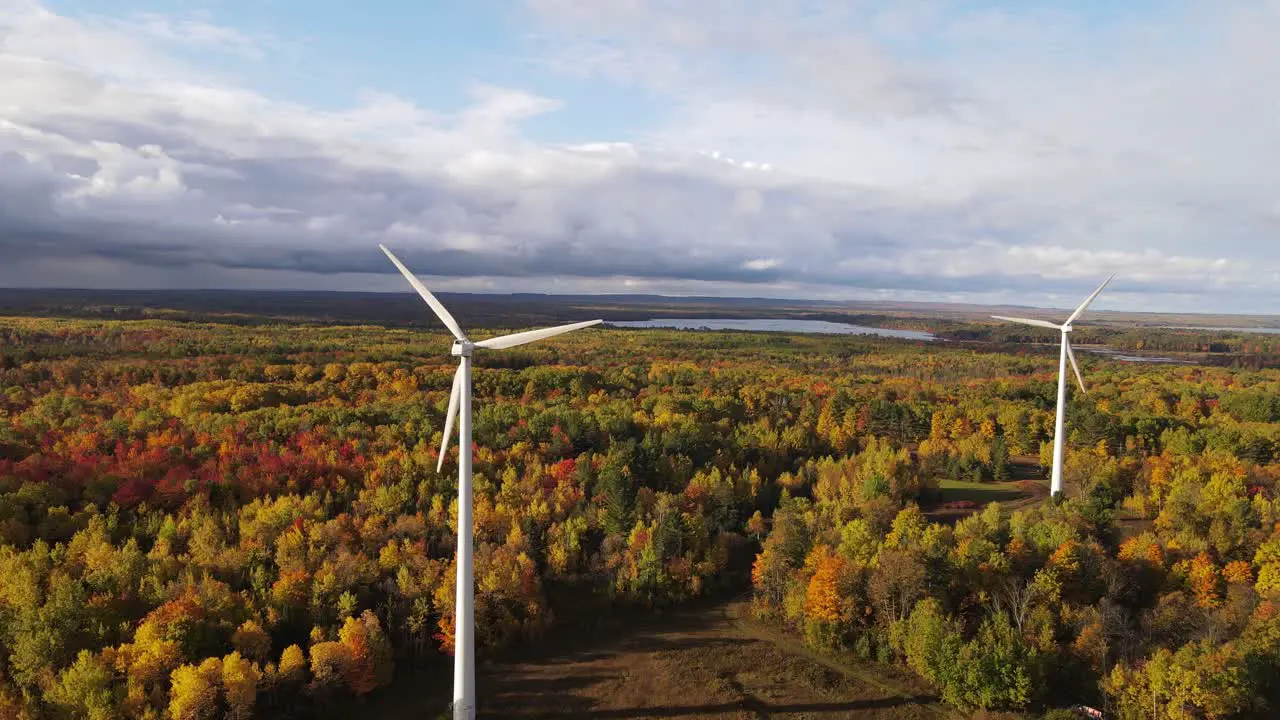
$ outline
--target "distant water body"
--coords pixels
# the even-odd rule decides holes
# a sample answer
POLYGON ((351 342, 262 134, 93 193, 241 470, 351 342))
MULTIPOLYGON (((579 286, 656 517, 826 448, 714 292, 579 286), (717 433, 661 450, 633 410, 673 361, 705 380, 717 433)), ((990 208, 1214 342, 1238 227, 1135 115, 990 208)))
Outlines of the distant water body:
POLYGON ((667 328, 689 330, 733 330, 817 334, 868 335, 914 340, 931 341, 937 339, 931 333, 917 331, 870 327, 841 323, 812 320, 780 319, 711 319, 660 318, 641 321, 619 321, 607 323, 613 326, 627 328, 667 328))
POLYGON ((1167 329, 1198 330, 1212 332, 1233 332, 1263 334, 1280 334, 1280 328, 1254 327, 1222 327, 1200 326, 1168 326, 1167 329))
POLYGON ((1167 364, 1188 365, 1195 364, 1191 361, 1160 356, 1148 355, 1138 355, 1126 354, 1115 349, 1100 347, 1077 347, 1082 352, 1105 356, 1115 360, 1132 363, 1167 364))

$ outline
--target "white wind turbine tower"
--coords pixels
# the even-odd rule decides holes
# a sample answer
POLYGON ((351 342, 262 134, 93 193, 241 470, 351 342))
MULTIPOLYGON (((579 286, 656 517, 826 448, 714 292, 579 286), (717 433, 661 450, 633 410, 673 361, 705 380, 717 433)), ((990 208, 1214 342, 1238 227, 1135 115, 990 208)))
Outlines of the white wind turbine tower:
POLYGON ((459 484, 455 632, 453 714, 454 720, 474 720, 476 709, 474 662, 474 593, 473 570, 472 424, 471 357, 475 348, 504 349, 532 342, 601 323, 599 319, 507 335, 474 342, 469 339, 449 312, 427 288, 384 245, 378 245, 455 337, 451 354, 459 357, 459 365, 454 377, 438 465, 441 470, 455 418, 460 415, 459 430, 459 484))
POLYGON ((991 316, 995 319, 1038 327, 1059 330, 1061 335, 1054 445, 1053 461, 1051 479, 1051 496, 1058 496, 1062 491, 1063 456, 1065 435, 1064 431, 1066 384, 1066 367, 1069 360, 1082 392, 1087 392, 1080 369, 1076 361, 1070 342, 1069 335, 1073 329, 1072 323, 1080 317, 1116 275, 1112 274, 1060 325, 1041 320, 1000 316, 991 316))

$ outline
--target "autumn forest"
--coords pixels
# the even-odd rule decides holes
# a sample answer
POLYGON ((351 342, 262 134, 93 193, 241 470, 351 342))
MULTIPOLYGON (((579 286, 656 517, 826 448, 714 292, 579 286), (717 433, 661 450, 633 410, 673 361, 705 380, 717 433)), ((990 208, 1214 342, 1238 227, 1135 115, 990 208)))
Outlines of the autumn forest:
MULTIPOLYGON (((911 671, 953 708, 1058 718, 1081 702, 1121 719, 1274 718, 1280 707, 1280 371, 1246 363, 1141 364, 1087 356, 1088 394, 1071 389, 1064 498, 1046 498, 1058 360, 1052 346, 1009 345, 996 326, 972 325, 951 343, 861 337, 596 328, 477 359, 474 377, 477 640, 482 654, 547 640, 567 619, 749 593, 755 618, 822 650, 911 671)), ((454 366, 445 332, 424 320, 417 328, 348 324, 0 316, 0 719, 338 717, 405 678, 450 674, 456 501, 456 443, 437 473, 437 454, 454 366)), ((1120 346, 1182 349, 1188 333, 1128 330, 1120 346)), ((1249 351, 1249 344, 1223 338, 1223 349, 1249 351)))

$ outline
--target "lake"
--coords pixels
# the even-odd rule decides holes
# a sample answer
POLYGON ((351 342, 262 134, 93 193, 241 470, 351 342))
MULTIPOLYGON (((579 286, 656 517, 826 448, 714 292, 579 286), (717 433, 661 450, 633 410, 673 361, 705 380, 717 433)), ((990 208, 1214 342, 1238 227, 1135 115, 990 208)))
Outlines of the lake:
POLYGON ((870 335, 902 339, 929 341, 937 339, 930 333, 918 331, 871 327, 825 321, 786 319, 708 319, 659 318, 641 321, 609 321, 608 325, 625 328, 666 328, 690 330, 732 330, 815 334, 870 335))
POLYGON ((1170 364, 1189 365, 1196 364, 1188 360, 1152 355, 1131 355, 1115 349, 1102 347, 1073 345, 1073 348, 1081 352, 1099 355, 1124 362, 1139 363, 1170 364))

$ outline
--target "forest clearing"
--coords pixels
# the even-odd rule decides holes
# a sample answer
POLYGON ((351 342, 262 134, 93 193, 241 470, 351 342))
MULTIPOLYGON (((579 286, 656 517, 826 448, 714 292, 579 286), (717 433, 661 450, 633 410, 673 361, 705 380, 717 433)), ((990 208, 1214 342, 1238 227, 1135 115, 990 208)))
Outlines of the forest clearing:
MULTIPOLYGON (((797 720, 808 718, 864 718, 868 720, 940 720, 959 717, 915 678, 872 662, 813 651, 796 638, 750 618, 749 602, 742 599, 695 602, 646 617, 628 618, 584 636, 554 635, 545 643, 512 657, 483 663, 479 668, 480 716, 495 719, 576 717, 605 719, 686 718, 691 720, 775 718, 797 720)), ((447 682, 428 692, 395 689, 385 701, 370 704, 369 720, 407 720, 424 717, 424 707, 443 711, 450 695, 447 682)))

